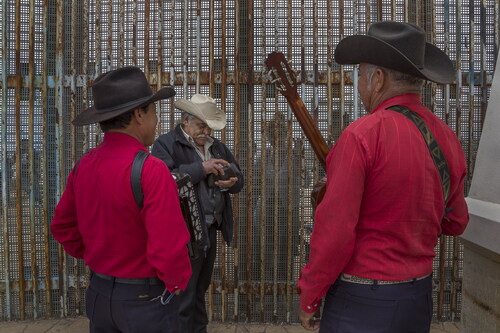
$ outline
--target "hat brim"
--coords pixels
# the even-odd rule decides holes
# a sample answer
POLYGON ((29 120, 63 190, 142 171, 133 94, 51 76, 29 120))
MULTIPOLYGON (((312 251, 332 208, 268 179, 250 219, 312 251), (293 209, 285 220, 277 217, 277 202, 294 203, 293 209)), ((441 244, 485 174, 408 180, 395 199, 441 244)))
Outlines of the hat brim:
MULTIPOLYGON (((205 122, 211 129, 216 130, 222 130, 226 125, 226 120, 225 115, 220 119, 214 120, 216 119, 207 119, 204 113, 200 110, 199 105, 188 100, 184 99, 179 99, 174 102, 175 107, 192 115, 205 122)), ((209 103, 205 103, 214 110, 210 111, 216 114, 219 109, 215 104, 209 103)))
POLYGON ((345 38, 341 41, 335 50, 335 61, 340 64, 352 64, 367 63, 395 70, 431 81, 445 84, 452 83, 455 79, 455 72, 453 64, 447 55, 438 48, 430 43, 426 43, 423 68, 419 68, 397 49, 384 41, 372 36, 362 35, 356 35, 345 38))
POLYGON ((97 113, 95 106, 90 107, 79 114, 71 123, 76 126, 80 126, 87 125, 100 122, 111 119, 124 113, 147 105, 156 101, 170 98, 175 96, 175 90, 170 87, 164 87, 159 90, 148 99, 145 101, 141 100, 136 103, 129 104, 126 107, 111 111, 112 112, 97 113))

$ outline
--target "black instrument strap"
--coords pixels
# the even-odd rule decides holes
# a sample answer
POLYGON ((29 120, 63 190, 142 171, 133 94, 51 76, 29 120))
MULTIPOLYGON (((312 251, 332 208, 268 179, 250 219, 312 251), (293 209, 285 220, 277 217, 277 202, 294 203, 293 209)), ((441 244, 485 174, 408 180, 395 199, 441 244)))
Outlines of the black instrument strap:
POLYGON ((392 110, 400 113, 412 121, 420 131, 423 136, 435 165, 438 171, 442 187, 445 204, 445 209, 449 198, 450 190, 450 176, 449 167, 445 156, 434 136, 426 124, 419 115, 408 108, 400 105, 393 105, 395 106, 388 107, 387 110, 392 110))
POLYGON ((141 177, 143 165, 146 159, 150 154, 142 150, 139 150, 135 156, 133 162, 131 170, 131 184, 134 197, 137 204, 140 210, 142 209, 143 205, 143 194, 141 181, 141 177))

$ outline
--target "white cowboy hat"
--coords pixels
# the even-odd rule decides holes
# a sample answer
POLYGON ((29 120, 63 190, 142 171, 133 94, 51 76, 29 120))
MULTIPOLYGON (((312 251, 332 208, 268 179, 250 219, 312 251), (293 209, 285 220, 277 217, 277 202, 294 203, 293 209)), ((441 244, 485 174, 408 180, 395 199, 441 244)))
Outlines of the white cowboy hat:
POLYGON ((198 118, 207 124, 211 129, 216 130, 220 130, 224 128, 226 124, 226 116, 224 112, 217 107, 214 99, 206 95, 196 94, 192 96, 191 100, 181 99, 176 100, 174 104, 176 108, 186 112, 198 118))

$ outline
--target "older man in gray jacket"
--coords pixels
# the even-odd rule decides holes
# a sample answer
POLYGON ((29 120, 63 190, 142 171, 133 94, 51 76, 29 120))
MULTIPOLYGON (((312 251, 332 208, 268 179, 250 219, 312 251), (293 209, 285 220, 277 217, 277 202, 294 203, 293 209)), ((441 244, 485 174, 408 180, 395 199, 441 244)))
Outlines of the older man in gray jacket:
MULTIPOLYGON (((180 332, 187 333, 207 332, 208 319, 205 304, 205 293, 210 283, 216 255, 216 229, 221 230, 224 239, 229 245, 232 240, 233 234, 233 217, 230 193, 237 193, 243 188, 243 177, 238 164, 229 149, 221 142, 210 135, 212 130, 220 130, 224 128, 226 123, 225 114, 216 105, 214 100, 208 96, 196 94, 190 100, 180 99, 175 102, 175 106, 182 111, 182 122, 173 130, 159 137, 153 145, 152 154, 164 161, 172 173, 186 173, 190 175, 201 209, 202 218, 206 223, 210 245, 206 252, 191 259, 193 273, 187 288, 179 298, 179 324, 180 332)), ((204 249, 198 249, 199 253, 204 249)))

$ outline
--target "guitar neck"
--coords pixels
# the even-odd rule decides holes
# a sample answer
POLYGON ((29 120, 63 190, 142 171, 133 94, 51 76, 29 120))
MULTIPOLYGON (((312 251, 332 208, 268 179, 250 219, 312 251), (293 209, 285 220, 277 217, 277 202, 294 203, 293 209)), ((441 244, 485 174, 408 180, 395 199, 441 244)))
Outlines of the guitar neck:
POLYGON ((324 168, 326 169, 326 157, 329 153, 329 149, 323 137, 319 131, 309 113, 302 100, 298 95, 294 94, 287 94, 285 96, 292 111, 299 122, 301 127, 304 132, 306 137, 310 143, 318 159, 324 168))

